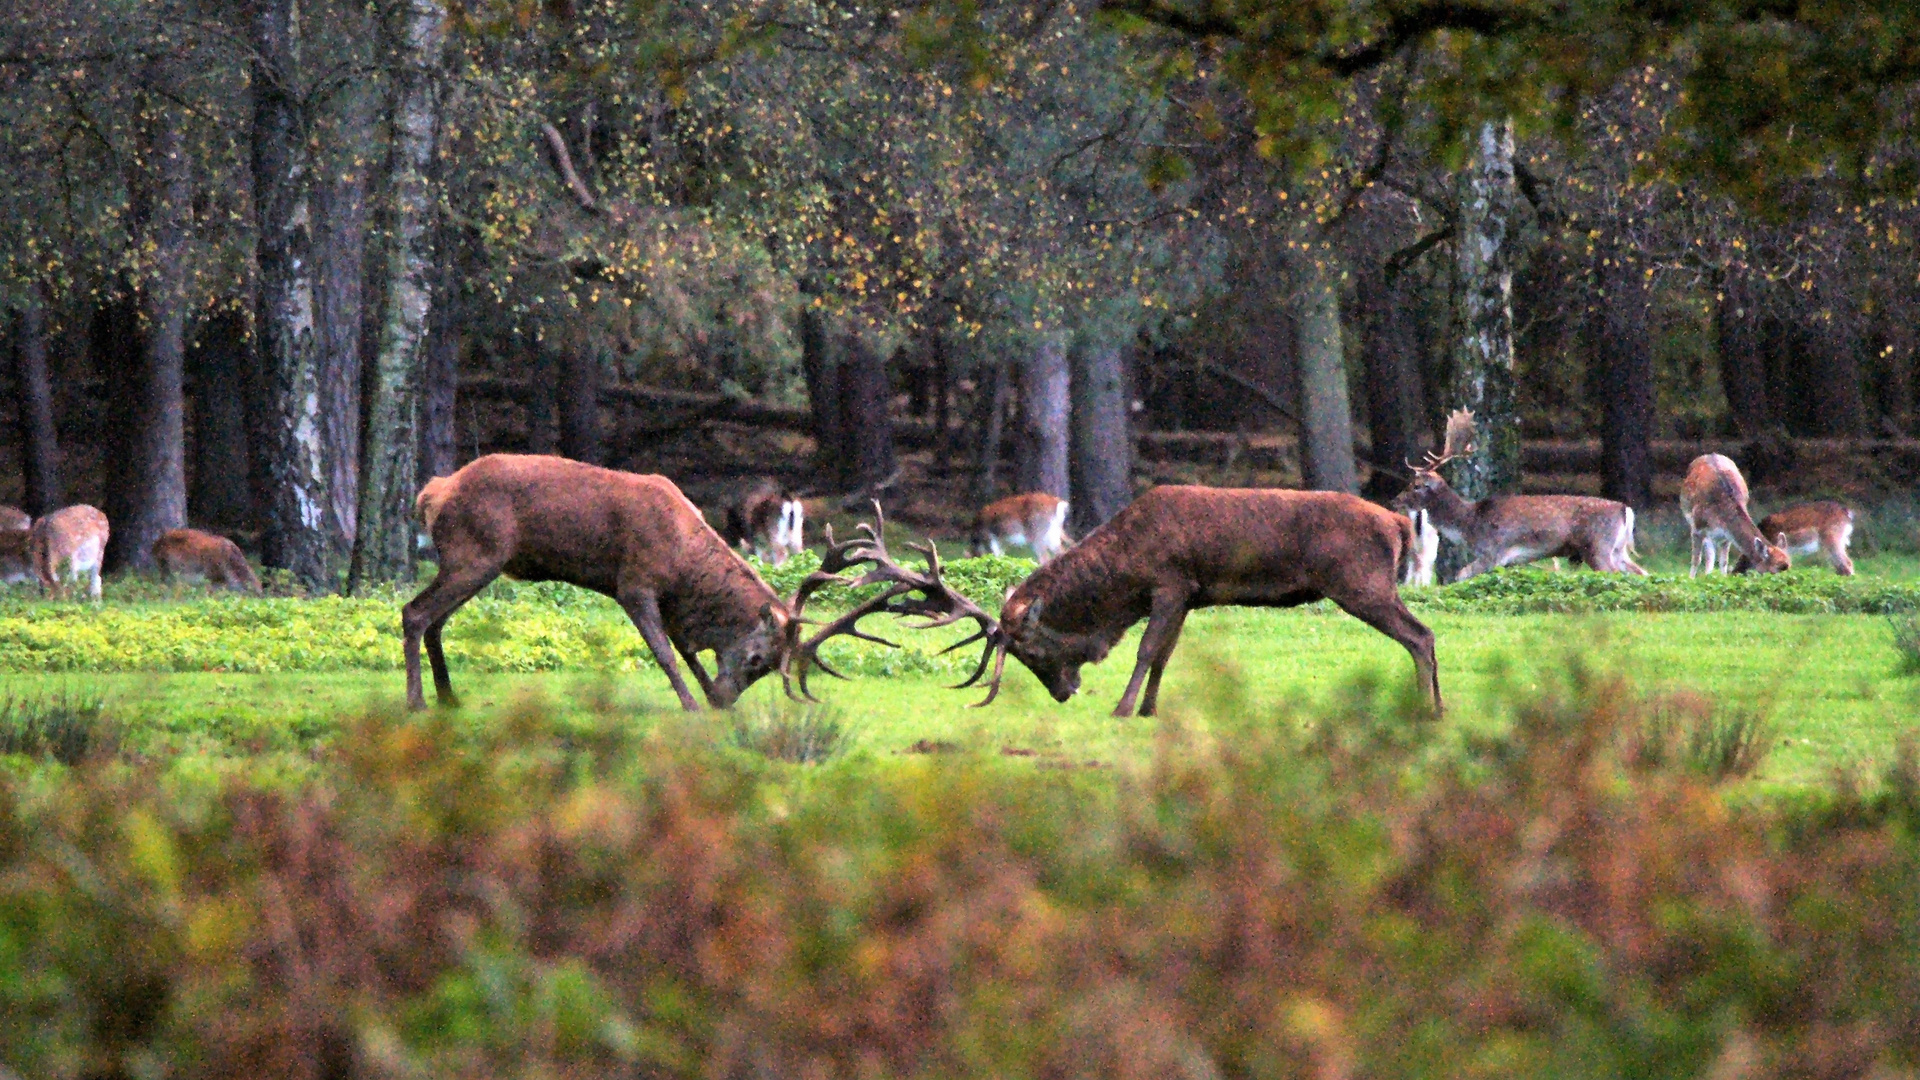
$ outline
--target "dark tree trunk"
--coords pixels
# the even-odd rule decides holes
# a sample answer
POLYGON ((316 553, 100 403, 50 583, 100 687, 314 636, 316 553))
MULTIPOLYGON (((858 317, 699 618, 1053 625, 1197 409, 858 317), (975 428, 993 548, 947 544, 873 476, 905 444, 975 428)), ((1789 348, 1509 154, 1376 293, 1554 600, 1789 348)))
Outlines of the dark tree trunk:
POLYGON ((64 506, 64 494, 60 474, 60 458, 48 364, 47 304, 44 294, 36 289, 33 297, 17 317, 16 329, 15 367, 19 429, 22 435, 22 463, 24 475, 23 509, 35 518, 64 506))
POLYGON ((1027 351, 1020 366, 1020 423, 1017 442, 1016 485, 1020 492, 1046 492, 1070 500, 1069 452, 1070 402, 1070 376, 1066 349, 1058 342, 1037 343, 1027 351))
POLYGON ((1760 349, 1766 375, 1766 388, 1773 418, 1791 435, 1804 436, 1816 433, 1809 390, 1805 385, 1807 339, 1796 318, 1789 318, 1781 312, 1763 307, 1757 326, 1760 349))
POLYGON ((554 359, 543 343, 536 340, 527 341, 524 362, 531 375, 526 406, 528 451, 537 454, 552 454, 558 452, 558 432, 555 420, 555 395, 556 365, 554 359))
POLYGON ((1758 302, 1748 272, 1741 268, 1731 268, 1725 274, 1716 303, 1715 318, 1721 379, 1730 414, 1739 435, 1751 439, 1772 428, 1775 421, 1768 395, 1766 361, 1762 347, 1758 302))
POLYGON ((457 392, 462 339, 458 328, 460 311, 457 288, 448 280, 432 319, 423 372, 421 394, 421 434, 419 484, 437 476, 451 475, 458 467, 457 424, 457 392))
POLYGON ((930 331, 929 343, 933 366, 935 442, 934 447, 934 473, 943 477, 952 471, 953 446, 951 427, 951 371, 945 331, 937 329, 930 331))
POLYGON ((320 410, 322 390, 314 316, 316 306, 313 276, 308 147, 309 124, 304 102, 296 95, 300 31, 295 0, 252 0, 247 10, 253 102, 251 145, 256 232, 257 301, 256 338, 264 384, 263 446, 254 459, 268 511, 263 556, 266 565, 288 569, 299 583, 318 593, 336 589, 333 513, 320 410))
POLYGON ((887 371, 887 358, 867 335, 855 333, 848 339, 841 379, 842 424, 849 440, 851 472, 845 478, 847 487, 859 489, 870 489, 890 482, 896 470, 896 460, 889 408, 893 390, 887 371))
MULTIPOLYGON (((132 521, 140 511, 141 471, 125 465, 134 462, 139 442, 135 433, 141 422, 141 395, 144 389, 145 348, 137 304, 129 292, 119 292, 104 298, 93 312, 88 332, 88 351, 104 397, 99 438, 94 440, 105 463, 121 466, 102 469, 101 508, 113 526, 132 521)), ((107 560, 117 568, 124 551, 110 542, 107 560)))
POLYGON ((984 383, 976 386, 977 418, 975 430, 980 434, 976 461, 975 500, 982 505, 992 501, 998 494, 998 466, 1005 434, 1004 421, 1009 403, 1012 381, 1009 365, 1003 360, 995 359, 984 383))
POLYGON ((1595 293, 1590 310, 1590 346, 1599 352, 1594 366, 1599 372, 1603 408, 1601 465, 1603 494, 1642 511, 1652 504, 1652 465, 1650 442, 1654 408, 1654 364, 1650 333, 1651 289, 1642 265, 1623 244, 1602 241, 1593 274, 1595 293))
MULTIPOLYGON (((1420 373, 1409 276, 1402 273, 1389 283, 1383 270, 1375 269, 1359 277, 1358 294, 1371 447, 1374 460, 1398 468, 1419 455, 1418 433, 1422 426, 1419 410, 1420 373)), ((1367 493, 1377 498, 1395 494, 1401 485, 1400 474, 1376 468, 1367 493)))
POLYGON ((1077 344, 1070 354, 1071 410, 1071 512, 1075 531, 1083 535, 1109 520, 1132 500, 1133 435, 1129 410, 1128 350, 1112 344, 1077 344))
MULTIPOLYGON (((349 169, 318 182, 313 193, 317 358, 321 391, 321 445, 332 504, 334 559, 343 558, 352 548, 358 517, 363 371, 362 331, 367 311, 365 255, 369 236, 368 185, 364 169, 349 169)), ((348 126, 348 137, 364 142, 364 127, 348 126)))
POLYGON ((1829 297, 1826 311, 1816 313, 1807 326, 1809 344, 1807 369, 1814 424, 1817 434, 1832 437, 1858 437, 1866 432, 1868 421, 1862 382, 1857 325, 1849 308, 1839 296, 1829 297))
POLYGON ((249 470, 246 381, 250 358, 244 314, 231 307, 223 307, 201 324, 189 356, 194 424, 190 503, 195 521, 222 530, 246 528, 253 520, 249 470))
POLYGON ((1909 312, 1883 302, 1876 342, 1876 352, 1882 429, 1889 435, 1904 437, 1912 432, 1914 402, 1913 369, 1915 334, 1909 312))
POLYGON ((576 347, 567 351, 561 358, 559 405, 560 449, 563 456, 598 465, 602 458, 599 391, 601 368, 599 357, 587 349, 576 347))
POLYGON ((1289 292, 1297 338, 1301 459, 1304 485, 1309 489, 1355 493, 1360 488, 1353 450, 1353 433, 1339 297, 1340 272, 1329 244, 1303 238, 1289 261, 1289 292))
POLYGON ((844 482, 847 461, 851 458, 848 433, 844 426, 841 343, 824 316, 809 306, 801 315, 802 368, 808 391, 813 433, 816 442, 815 471, 836 487, 844 482))

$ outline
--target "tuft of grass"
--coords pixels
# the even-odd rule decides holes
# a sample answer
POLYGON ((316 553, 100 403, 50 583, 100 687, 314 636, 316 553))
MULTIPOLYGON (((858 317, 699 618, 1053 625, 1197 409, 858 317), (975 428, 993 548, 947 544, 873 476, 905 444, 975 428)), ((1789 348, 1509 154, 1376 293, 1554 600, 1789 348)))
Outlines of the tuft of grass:
POLYGON ((101 698, 80 693, 63 691, 34 697, 8 695, 0 700, 0 755, 18 754, 36 757, 50 757, 68 766, 76 765, 91 757, 108 755, 117 751, 117 734, 101 698))
POLYGON ((830 760, 844 752, 850 728, 837 709, 830 707, 809 707, 796 709, 767 709, 735 713, 728 739, 733 746, 773 759, 796 764, 817 764, 830 760))
POLYGON ((1681 694, 1655 702, 1647 712, 1634 741, 1631 758, 1638 767, 1653 769, 1680 769, 1714 782, 1750 777, 1759 769, 1776 740, 1774 726, 1765 714, 1755 709, 1718 707, 1696 695, 1681 694))
POLYGON ((1920 611, 1908 609, 1888 614, 1887 619, 1892 633, 1893 645, 1897 655, 1896 672, 1904 676, 1920 675, 1920 611))

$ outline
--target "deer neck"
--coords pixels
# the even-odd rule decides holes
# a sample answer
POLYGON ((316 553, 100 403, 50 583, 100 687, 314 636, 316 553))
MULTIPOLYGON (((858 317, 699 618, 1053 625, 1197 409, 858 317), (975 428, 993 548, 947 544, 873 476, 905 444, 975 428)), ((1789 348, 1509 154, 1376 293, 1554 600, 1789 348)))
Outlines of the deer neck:
POLYGON ((1464 543, 1472 530, 1477 511, 1483 503, 1470 503, 1447 484, 1436 489, 1426 508, 1435 529, 1453 543, 1464 543))
POLYGON ((730 549, 722 549, 716 557, 703 559, 691 566, 663 605, 670 599, 671 613, 662 610, 673 630, 691 649, 724 648, 752 631, 760 622, 762 611, 769 606, 783 610, 787 605, 746 562, 730 549))

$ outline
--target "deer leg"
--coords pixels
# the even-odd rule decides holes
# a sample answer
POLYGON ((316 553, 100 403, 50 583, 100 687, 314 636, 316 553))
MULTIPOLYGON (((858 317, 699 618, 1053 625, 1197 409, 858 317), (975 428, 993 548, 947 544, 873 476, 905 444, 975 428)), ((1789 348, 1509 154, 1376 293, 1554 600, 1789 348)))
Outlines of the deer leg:
POLYGON ((458 702, 452 691, 441 646, 440 631, 449 616, 499 575, 497 566, 463 572, 443 572, 403 608, 402 617, 407 680, 408 705, 410 709, 425 709, 420 668, 420 646, 426 640, 435 680, 437 701, 443 706, 454 707, 458 702))
POLYGON ((1143 698, 1139 710, 1139 715, 1145 718, 1156 715, 1158 690, 1163 672, 1180 635, 1187 612, 1184 607, 1176 616, 1166 637, 1166 641, 1158 656, 1151 664, 1143 698))
POLYGON ((1163 666, 1181 627, 1191 593, 1191 589, 1162 587, 1154 590, 1148 625, 1141 640, 1136 665, 1122 698, 1111 715, 1125 717, 1133 714, 1135 701, 1151 668, 1157 665, 1163 666))
POLYGON ((656 595, 651 590, 634 590, 622 594, 620 601, 646 642, 686 711, 698 711, 701 707, 691 694, 682 678, 672 645, 664 625, 656 595))
POLYGON ((1491 557, 1484 556, 1476 558, 1461 568, 1454 580, 1456 582, 1463 581, 1492 569, 1497 564, 1491 557))
POLYGON ((669 638, 673 646, 680 655, 694 676, 710 706, 714 705, 712 681, 697 656, 697 650, 689 648, 679 636, 669 632, 669 638))
POLYGON ((1412 615, 1395 593, 1368 604, 1350 603, 1334 597, 1336 604, 1351 615, 1401 644, 1411 655, 1416 667, 1416 674, 1423 690, 1429 698, 1436 718, 1443 714, 1442 701, 1438 684, 1434 636, 1431 630, 1412 615))

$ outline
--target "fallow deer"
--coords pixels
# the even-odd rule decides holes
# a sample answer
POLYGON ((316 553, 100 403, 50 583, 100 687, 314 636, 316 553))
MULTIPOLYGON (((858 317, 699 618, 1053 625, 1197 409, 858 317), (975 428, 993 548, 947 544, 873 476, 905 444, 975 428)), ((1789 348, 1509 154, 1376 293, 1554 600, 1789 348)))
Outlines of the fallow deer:
POLYGON ((110 531, 107 516, 91 505, 76 504, 53 512, 34 521, 29 533, 29 558, 45 595, 59 597, 65 593, 60 579, 65 577, 68 587, 86 578, 91 598, 97 602, 101 599, 101 566, 110 531))
POLYGON ((1425 587, 1434 585, 1439 535, 1432 522, 1431 514, 1425 509, 1416 509, 1407 513, 1413 525, 1414 537, 1413 553, 1408 560, 1402 583, 1419 587, 1425 587))
POLYGON ((10 530, 0 530, 0 584, 14 585, 35 581, 35 576, 29 551, 30 532, 23 530, 10 530))
POLYGON ((970 540, 969 555, 978 556, 990 550, 996 556, 1003 554, 1005 546, 1025 544, 1031 548, 1038 563, 1044 566, 1072 543, 1065 534, 1064 525, 1070 509, 1068 502, 1046 492, 1030 492, 1006 497, 991 503, 978 512, 970 540))
POLYGON ((858 560, 832 549, 821 567, 784 602, 712 528, 676 485, 665 477, 618 472, 552 456, 495 454, 478 458, 452 475, 428 481, 415 503, 440 555, 438 575, 402 612, 409 706, 425 708, 419 657, 424 641, 440 703, 456 704, 442 648, 442 628, 451 614, 501 574, 532 581, 558 580, 607 595, 620 603, 635 624, 685 709, 699 709, 681 676, 674 652, 683 657, 713 707, 727 708, 756 680, 778 670, 792 695, 791 673, 818 662, 818 648, 833 635, 861 635, 854 624, 871 611, 857 608, 803 641, 801 613, 808 597, 858 560), (710 678, 696 656, 704 649, 715 650, 718 670, 710 678))
POLYGON ((223 586, 231 590, 260 594, 262 590, 260 582, 239 547, 228 538, 193 529, 175 529, 163 533, 152 545, 150 551, 153 560, 165 578, 205 583, 209 589, 223 586))
POLYGON ((762 479, 727 507, 723 537, 729 544, 750 549, 764 561, 778 566, 804 548, 804 508, 799 498, 768 479, 762 479))
POLYGON ((1189 610, 1219 605, 1289 607, 1326 599, 1403 645, 1413 658, 1422 689, 1438 715, 1441 705, 1432 633, 1409 612, 1398 596, 1397 583, 1414 541, 1410 519, 1343 493, 1168 486, 1151 489, 1058 558, 1041 567, 1008 595, 999 620, 944 584, 932 545, 918 548, 929 561, 926 573, 907 572, 892 562, 872 531, 850 559, 874 564, 865 581, 884 580, 909 597, 891 606, 873 601, 849 614, 853 619, 879 611, 930 616, 922 628, 973 619, 979 630, 944 651, 983 641, 986 649, 962 688, 988 677, 987 705, 998 693, 1007 654, 1016 657, 1062 703, 1079 690, 1081 666, 1101 661, 1133 624, 1147 620, 1134 671, 1113 715, 1154 714, 1161 677, 1189 610))
POLYGON ((1691 543, 1690 577, 1701 573, 1732 572, 1730 549, 1736 545, 1755 571, 1767 573, 1784 571, 1790 562, 1784 550, 1769 543, 1752 521, 1747 510, 1748 488, 1735 463, 1721 454, 1706 454, 1693 459, 1684 478, 1680 498, 1682 512, 1690 527, 1691 543))
MULTIPOLYGON (((1794 506, 1768 515, 1757 524, 1761 535, 1790 558, 1808 556, 1818 551, 1839 576, 1854 575, 1854 566, 1848 552, 1854 519, 1853 510, 1837 502, 1820 501, 1794 506)), ((1743 573, 1751 567, 1751 561, 1743 555, 1734 569, 1743 573)))
POLYGON ((29 530, 33 519, 23 511, 15 507, 7 505, 0 505, 0 532, 25 532, 29 530))
POLYGON ((1633 561, 1634 511, 1623 503, 1600 498, 1564 495, 1503 495, 1470 502, 1454 491, 1438 471, 1442 465, 1473 450, 1474 428, 1472 412, 1457 409, 1449 418, 1441 454, 1428 454, 1425 466, 1414 466, 1410 487, 1391 503, 1404 513, 1426 511, 1438 533, 1469 548, 1474 558, 1453 579, 1463 580, 1495 568, 1555 557, 1570 557, 1602 572, 1647 573, 1633 561))

